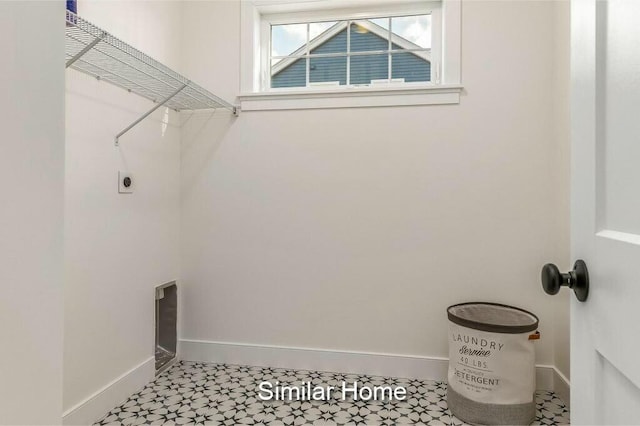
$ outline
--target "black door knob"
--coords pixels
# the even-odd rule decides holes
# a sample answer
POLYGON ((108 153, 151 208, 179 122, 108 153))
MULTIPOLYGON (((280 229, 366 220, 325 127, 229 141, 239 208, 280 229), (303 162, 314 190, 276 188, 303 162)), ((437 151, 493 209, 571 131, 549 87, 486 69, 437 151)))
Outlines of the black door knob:
POLYGON ((575 295, 579 301, 583 302, 587 300, 589 291, 589 278, 586 263, 582 260, 577 260, 574 265, 574 269, 567 273, 561 273, 555 264, 546 264, 542 269, 541 275, 542 285, 545 292, 551 295, 557 294, 562 286, 566 286, 574 290, 575 295))

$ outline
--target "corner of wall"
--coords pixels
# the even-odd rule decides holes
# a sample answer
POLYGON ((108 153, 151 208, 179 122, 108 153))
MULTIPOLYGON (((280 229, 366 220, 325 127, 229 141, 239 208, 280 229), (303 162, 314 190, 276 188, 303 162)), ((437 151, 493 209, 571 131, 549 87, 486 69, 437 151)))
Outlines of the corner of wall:
MULTIPOLYGON (((569 214, 570 182, 570 135, 570 23, 570 1, 554 1, 554 41, 555 39, 553 92, 554 106, 553 111, 556 143, 557 145, 555 169, 558 175, 556 179, 561 188, 557 194, 557 234, 560 253, 565 253, 564 258, 558 260, 565 267, 570 267, 572 261, 570 251, 570 218, 569 214)), ((562 292, 555 296, 556 313, 554 317, 554 365, 556 370, 555 387, 558 393, 565 402, 569 405, 570 371, 570 299, 572 295, 568 292, 562 292)))

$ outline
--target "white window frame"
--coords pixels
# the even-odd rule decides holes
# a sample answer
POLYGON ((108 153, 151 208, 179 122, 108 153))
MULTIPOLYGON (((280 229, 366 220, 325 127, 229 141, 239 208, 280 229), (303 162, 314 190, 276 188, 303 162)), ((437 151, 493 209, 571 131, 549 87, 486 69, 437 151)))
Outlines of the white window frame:
POLYGON ((242 0, 241 5, 241 94, 239 98, 243 111, 262 110, 323 108, 443 104, 459 103, 460 93, 462 89, 460 77, 460 30, 461 0, 410 1, 396 0, 391 3, 387 0, 284 0, 242 0), (270 89, 270 49, 271 25, 298 23, 328 20, 365 19, 378 17, 405 16, 426 13, 432 13, 433 36, 431 56, 432 82, 373 84, 367 87, 319 85, 308 87, 270 89))
MULTIPOLYGON (((261 52, 267 52, 260 57, 262 61, 260 83, 260 90, 264 92, 273 91, 282 91, 286 90, 297 91, 310 88, 308 79, 306 87, 280 88, 271 88, 271 77, 270 52, 271 27, 276 25, 303 24, 318 22, 337 21, 347 22, 347 50, 344 54, 347 59, 347 84, 338 87, 346 90, 358 87, 366 87, 367 85, 355 86, 349 83, 350 68, 349 64, 352 56, 371 54, 373 52, 350 52, 350 24, 356 21, 367 19, 400 17, 414 15, 430 15, 433 28, 432 33, 432 48, 428 49, 430 58, 432 76, 434 84, 439 84, 439 72, 441 60, 441 2, 423 2, 419 5, 394 7, 392 12, 388 10, 376 13, 370 10, 354 13, 345 19, 345 13, 336 11, 324 11, 308 13, 303 16, 299 14, 271 14, 262 16, 261 29, 261 52)), ((391 58, 391 45, 395 34, 391 33, 392 37, 388 40, 389 46, 386 53, 391 58)), ((429 84, 429 82, 410 83, 395 83, 389 82, 385 84, 401 84, 422 85, 429 84)), ((391 77, 391 68, 392 64, 390 59, 389 64, 389 77, 391 77)), ((307 61, 307 69, 309 66, 311 61, 307 61)), ((309 78, 309 68, 307 70, 307 78, 309 78)), ((327 87, 321 84, 315 87, 327 87)), ((377 84, 383 84, 373 82, 368 85, 377 84)))

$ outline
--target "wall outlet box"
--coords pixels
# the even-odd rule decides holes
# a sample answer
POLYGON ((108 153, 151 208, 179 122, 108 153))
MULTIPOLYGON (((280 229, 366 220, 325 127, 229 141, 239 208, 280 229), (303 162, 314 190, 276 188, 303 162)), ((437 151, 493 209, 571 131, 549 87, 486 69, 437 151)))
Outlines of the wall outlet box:
POLYGON ((119 170, 118 175, 119 184, 118 182, 118 193, 133 193, 135 186, 135 181, 132 174, 128 172, 120 171, 119 170))

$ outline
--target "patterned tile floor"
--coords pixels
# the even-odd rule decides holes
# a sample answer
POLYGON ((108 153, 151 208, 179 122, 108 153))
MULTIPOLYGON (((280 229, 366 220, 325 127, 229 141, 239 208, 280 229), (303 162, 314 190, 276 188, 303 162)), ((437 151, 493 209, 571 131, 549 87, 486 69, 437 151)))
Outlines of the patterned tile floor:
MULTIPOLYGON (((98 425, 187 424, 210 425, 459 425, 465 424, 450 414, 446 402, 446 383, 441 382, 391 378, 323 372, 187 362, 179 362, 120 406, 114 409, 99 421, 98 425), (334 394, 331 400, 306 402, 288 401, 261 401, 258 397, 258 384, 263 381, 278 382, 282 385, 299 386, 302 381, 319 386, 336 386, 339 390, 344 380, 349 384, 356 381, 364 386, 405 386, 408 395, 406 400, 386 402, 342 400, 339 393, 334 394)), ((569 412, 564 403, 551 392, 537 392, 537 416, 534 424, 547 425, 569 424, 569 412)))

